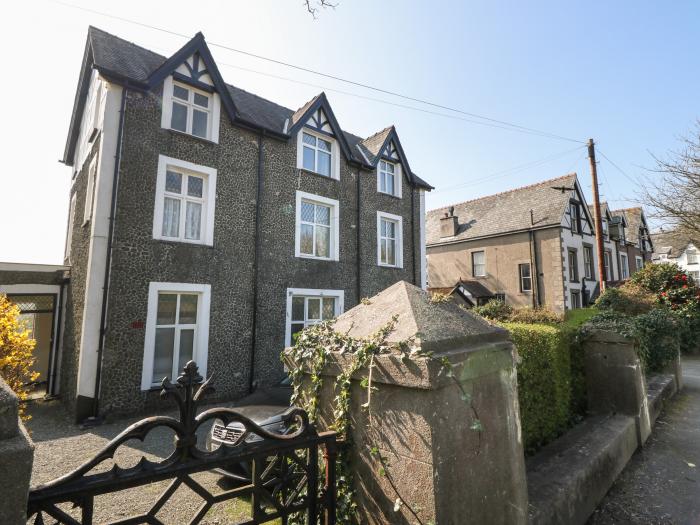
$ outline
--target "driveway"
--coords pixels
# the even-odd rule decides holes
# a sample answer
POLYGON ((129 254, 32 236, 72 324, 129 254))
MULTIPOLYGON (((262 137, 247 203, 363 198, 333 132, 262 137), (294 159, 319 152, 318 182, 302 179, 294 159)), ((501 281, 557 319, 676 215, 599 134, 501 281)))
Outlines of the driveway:
MULTIPOLYGON (((120 420, 85 429, 73 424, 60 403, 55 401, 33 403, 28 410, 32 417, 27 426, 36 445, 32 477, 32 486, 36 486, 68 473, 90 459, 126 427, 146 416, 120 420)), ((96 497, 94 523, 105 523, 148 511, 171 481, 165 481, 96 497)), ((122 445, 115 457, 115 462, 122 467, 134 466, 143 456, 152 461, 157 461, 168 456, 174 448, 174 433, 168 429, 158 428, 149 433, 144 442, 133 440, 122 445)), ((181 486, 156 516, 164 522, 174 524, 187 523, 201 504, 203 500, 188 488, 181 486)), ((250 506, 248 501, 234 500, 215 505, 208 513, 202 523, 213 525, 235 523, 250 517, 250 506)), ((192 476, 196 481, 215 494, 233 487, 226 479, 212 472, 202 472, 192 476)), ((237 405, 280 403, 280 397, 278 391, 271 396, 264 392, 260 392, 240 401, 237 405)), ((202 428, 199 442, 204 444, 204 438, 210 427, 202 428)), ((163 414, 177 417, 178 413, 174 410, 163 414)), ((216 406, 236 406, 233 402, 216 406)), ((69 511, 70 506, 64 506, 64 510, 69 511)), ((111 461, 105 467, 111 468, 111 461)), ((204 406, 202 410, 212 407, 204 406)))
POLYGON ((629 523, 634 524, 657 524, 700 525, 700 358, 686 358, 683 362, 684 389, 667 406, 657 421, 651 436, 641 451, 635 454, 623 472, 589 520, 588 525, 603 525, 629 523))

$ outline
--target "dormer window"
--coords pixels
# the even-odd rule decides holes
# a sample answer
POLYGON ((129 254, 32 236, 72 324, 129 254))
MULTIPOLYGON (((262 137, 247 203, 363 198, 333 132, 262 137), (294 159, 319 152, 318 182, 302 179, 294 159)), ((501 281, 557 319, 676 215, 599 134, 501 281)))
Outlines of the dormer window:
POLYGON ((381 159, 378 165, 378 190, 379 192, 398 197, 401 197, 401 179, 400 175, 401 171, 401 166, 398 164, 390 162, 381 159))
POLYGON ((302 165, 303 169, 328 177, 332 177, 332 142, 314 134, 303 131, 302 133, 303 161, 302 165))
POLYGON ((215 142, 218 142, 219 103, 217 94, 204 91, 183 83, 173 81, 171 76, 167 78, 164 85, 162 127, 177 131, 215 142))

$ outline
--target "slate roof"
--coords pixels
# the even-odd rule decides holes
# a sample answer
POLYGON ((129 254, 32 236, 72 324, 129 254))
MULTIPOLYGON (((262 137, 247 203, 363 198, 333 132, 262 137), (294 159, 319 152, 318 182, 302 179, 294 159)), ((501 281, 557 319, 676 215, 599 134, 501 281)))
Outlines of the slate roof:
POLYGON ((661 254, 665 254, 670 258, 677 258, 683 253, 685 249, 691 241, 687 237, 682 235, 675 231, 667 231, 669 232, 652 233, 651 236, 652 242, 654 247, 653 260, 657 260, 661 254))
POLYGON ((642 207, 635 207, 624 209, 614 210, 610 211, 613 216, 623 216, 627 225, 627 230, 633 234, 635 239, 639 232, 639 228, 643 226, 642 217, 642 207))
POLYGON ((376 158, 379 154, 381 148, 385 142, 387 137, 391 132, 394 126, 390 126, 359 142, 359 147, 370 162, 370 163, 375 164, 376 158))
POLYGON ((573 188, 577 182, 576 173, 566 175, 527 186, 433 210, 427 213, 426 228, 426 240, 428 245, 432 244, 492 236, 506 233, 559 225, 570 199, 571 192, 554 190, 552 186, 573 188), (458 230, 454 237, 440 238, 440 218, 454 205, 454 213, 458 218, 458 230), (532 209, 532 223, 530 211, 532 209))
MULTIPOLYGON (((128 81, 141 86, 146 86, 150 75, 166 61, 166 57, 90 25, 88 32, 87 48, 91 53, 92 65, 103 74, 118 81, 128 81)), ((320 95, 316 96, 296 111, 292 110, 232 85, 226 84, 238 114, 244 120, 258 127, 284 136, 285 122, 303 114, 304 109, 313 104, 320 95)), ((343 133, 351 147, 352 160, 364 165, 368 164, 355 146, 364 140, 344 131, 343 133)), ((79 85, 74 110, 72 127, 79 123, 76 114, 82 112, 82 105, 80 99, 81 89, 85 90, 87 86, 79 85)), ((416 185, 428 189, 433 187, 416 175, 412 174, 416 185)), ((69 143, 78 137, 69 135, 69 143)), ((64 158, 64 161, 71 162, 71 158, 64 158)), ((66 152, 71 150, 67 145, 66 152)))

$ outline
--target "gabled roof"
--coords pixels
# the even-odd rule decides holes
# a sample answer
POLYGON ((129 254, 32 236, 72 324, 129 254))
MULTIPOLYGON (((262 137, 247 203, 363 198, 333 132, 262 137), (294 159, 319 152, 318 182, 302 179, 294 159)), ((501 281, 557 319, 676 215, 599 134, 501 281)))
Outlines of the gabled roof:
MULTIPOLYGON (((198 53, 207 66, 207 71, 212 78, 229 115, 239 124, 261 130, 269 134, 285 140, 291 138, 286 127, 291 126, 294 115, 303 115, 303 110, 322 101, 332 116, 332 112, 324 93, 319 94, 297 112, 224 82, 207 46, 203 35, 199 33, 172 56, 168 58, 99 29, 89 26, 86 44, 63 161, 70 166, 72 162, 92 69, 96 69, 108 80, 133 89, 150 90, 192 54, 198 53)), ((349 160, 368 169, 373 167, 356 146, 365 140, 342 130, 339 126, 339 142, 344 143, 349 160)), ((413 183, 417 186, 432 190, 430 185, 412 173, 413 183)))
POLYGON ((613 216, 622 216, 625 220, 626 226, 631 232, 638 233, 640 227, 646 227, 643 217, 643 211, 641 207, 633 207, 631 208, 614 210, 611 212, 613 216))
POLYGON ((675 231, 668 231, 651 234, 652 241, 654 248, 653 258, 654 260, 658 259, 661 254, 663 254, 670 258, 676 258, 680 257, 688 246, 692 241, 687 237, 675 231))
POLYGON ((514 232, 560 225, 571 196, 571 192, 552 189, 555 187, 578 188, 577 175, 573 173, 560 177, 551 179, 527 186, 433 210, 427 213, 426 228, 426 240, 428 245, 444 242, 451 242, 499 235, 514 232), (454 205, 454 213, 458 218, 458 230, 454 237, 440 238, 440 218, 454 205))

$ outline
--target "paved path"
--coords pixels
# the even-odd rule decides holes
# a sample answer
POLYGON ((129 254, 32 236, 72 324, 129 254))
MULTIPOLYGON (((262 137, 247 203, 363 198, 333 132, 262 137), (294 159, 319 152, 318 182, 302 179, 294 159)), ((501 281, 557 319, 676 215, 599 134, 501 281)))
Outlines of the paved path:
POLYGON ((669 403, 657 421, 652 434, 642 450, 636 453, 589 521, 587 525, 602 525, 628 523, 635 524, 659 524, 700 525, 700 358, 684 359, 683 366, 684 390, 669 403))

